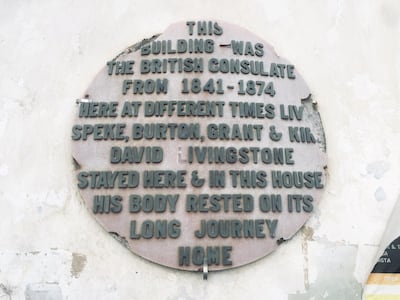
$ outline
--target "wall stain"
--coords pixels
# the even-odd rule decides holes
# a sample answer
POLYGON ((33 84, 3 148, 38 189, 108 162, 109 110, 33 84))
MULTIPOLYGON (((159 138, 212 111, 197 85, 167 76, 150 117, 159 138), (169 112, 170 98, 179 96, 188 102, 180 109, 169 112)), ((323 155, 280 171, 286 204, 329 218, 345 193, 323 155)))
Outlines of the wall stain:
POLYGON ((386 199, 386 194, 383 188, 381 186, 377 188, 374 194, 376 201, 382 201, 386 199))
POLYGON ((47 299, 56 300, 62 300, 63 298, 61 289, 58 283, 59 282, 46 282, 44 283, 32 283, 27 285, 25 291, 25 300, 43 300, 47 299))
POLYGON ((80 274, 83 270, 86 264, 87 260, 86 256, 82 254, 76 253, 72 253, 71 271, 71 275, 76 278, 78 278, 80 274))
POLYGON ((321 150, 326 153, 327 149, 326 139, 321 119, 320 115, 317 109, 317 102, 312 99, 312 95, 310 94, 309 93, 308 97, 301 99, 301 102, 305 109, 305 119, 309 121, 311 123, 312 127, 312 132, 316 135, 317 139, 317 143, 318 143, 321 150))
POLYGON ((303 268, 304 276, 304 284, 306 289, 310 288, 309 287, 309 272, 308 267, 309 263, 308 258, 308 241, 312 241, 313 239, 314 230, 312 227, 304 226, 301 231, 302 237, 302 244, 301 242, 302 251, 304 259, 304 264, 303 268))
POLYGON ((0 295, 0 299, 1 298, 6 295, 7 297, 8 295, 8 299, 12 300, 11 294, 12 296, 12 289, 8 287, 2 283, 0 283, 0 287, 1 291, 5 294, 4 295, 0 295))
POLYGON ((368 174, 374 175, 375 179, 381 179, 384 175, 390 168, 390 164, 386 161, 381 160, 379 161, 375 161, 371 163, 368 164, 366 168, 368 174))
POLYGON ((321 299, 328 300, 350 300, 361 299, 362 291, 362 284, 355 279, 353 274, 355 266, 358 247, 354 245, 341 245, 333 242, 325 241, 319 241, 307 240, 313 237, 311 229, 304 229, 303 234, 303 243, 307 245, 303 247, 303 255, 307 256, 305 270, 305 284, 306 290, 304 293, 288 294, 288 300, 307 300, 312 299, 317 300, 321 299), (315 243, 322 252, 312 258, 316 260, 312 263, 318 267, 316 280, 310 284, 308 277, 308 267, 309 261, 308 254, 308 243, 315 243))

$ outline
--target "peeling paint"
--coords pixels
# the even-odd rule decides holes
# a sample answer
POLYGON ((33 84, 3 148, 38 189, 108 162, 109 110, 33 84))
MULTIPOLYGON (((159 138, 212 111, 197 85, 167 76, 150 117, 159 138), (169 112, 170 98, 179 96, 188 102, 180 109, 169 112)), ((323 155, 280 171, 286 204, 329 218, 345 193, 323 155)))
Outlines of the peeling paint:
POLYGON ((326 152, 326 147, 327 149, 325 135, 320 115, 317 109, 317 102, 312 100, 312 96, 310 93, 309 96, 303 99, 301 99, 301 102, 305 109, 305 118, 311 123, 313 128, 312 132, 316 135, 317 139, 317 143, 319 143, 320 147, 320 149, 326 152))
POLYGON ((374 195, 376 200, 378 201, 382 201, 386 199, 386 194, 383 188, 382 187, 378 187, 376 190, 374 195))
POLYGON ((111 236, 124 246, 125 248, 130 249, 129 244, 125 237, 121 237, 118 233, 114 232, 109 232, 111 236))
POLYGON ((314 232, 314 231, 312 227, 304 226, 301 231, 302 235, 302 242, 301 247, 302 245, 302 251, 304 259, 303 272, 304 270, 304 284, 306 289, 310 288, 309 287, 309 276, 308 263, 309 265, 308 256, 308 241, 312 240, 314 232))
POLYGON ((154 40, 158 38, 161 34, 156 34, 151 37, 147 39, 143 39, 143 40, 130 46, 116 56, 112 61, 114 61, 116 60, 122 55, 137 51, 138 50, 144 45, 149 43, 154 40))
MULTIPOLYGON (((2 82, 0 108, 3 114, 0 123, 2 150, 0 154, 0 187, 2 235, 0 257, 0 300, 19 299, 42 299, 54 295, 53 299, 256 299, 287 300, 289 293, 291 299, 359 299, 357 281, 364 282, 370 270, 390 213, 400 190, 400 127, 398 123, 400 108, 400 56, 399 45, 400 21, 400 1, 393 0, 377 1, 271 1, 203 2, 121 1, 115 3, 101 0, 95 4, 87 1, 2 1, 2 22, 0 42, 2 82), (75 96, 84 96, 85 83, 90 81, 94 71, 127 47, 157 33, 171 22, 191 20, 191 15, 206 16, 211 14, 239 23, 271 42, 286 56, 291 58, 297 70, 307 78, 313 98, 319 101, 316 108, 311 102, 303 104, 312 111, 318 107, 329 144, 329 167, 326 171, 326 190, 308 223, 293 240, 283 245, 277 252, 254 263, 235 270, 219 272, 204 282, 199 274, 171 270, 148 262, 122 249, 91 219, 82 203, 78 188, 72 182, 73 163, 70 148, 71 117, 75 107, 75 96), (85 254, 87 261, 84 267, 74 267, 78 277, 71 276, 72 263, 74 251, 85 254), (57 194, 64 188, 63 198, 57 194), (252 14, 240 13, 252 9, 252 14), (352 244, 359 244, 358 252, 352 244)), ((193 39, 211 39, 218 43, 231 45, 228 36, 199 36, 194 32, 193 39)), ((242 60, 262 60, 256 57, 237 56, 242 60)), ((268 125, 268 120, 248 120, 268 125)), ((134 96, 117 98, 129 102, 134 96)), ((205 58, 214 56, 205 53, 197 55, 205 58)), ((135 61, 135 72, 139 72, 139 62, 135 61)), ((222 50, 231 53, 233 49, 217 47, 222 50)), ((187 74, 189 78, 202 74, 187 74)), ((264 99, 274 104, 274 98, 264 99)), ((116 60, 125 59, 123 53, 116 60)), ((160 217, 149 213, 149 218, 160 217)), ((113 121, 104 117, 104 123, 113 121)))
POLYGON ((61 289, 58 284, 59 283, 52 283, 46 282, 48 283, 35 283, 27 285, 26 289, 25 290, 25 300, 59 300, 63 299, 61 289))
POLYGON ((71 275, 76 278, 78 278, 80 274, 83 270, 86 264, 87 260, 86 256, 82 254, 76 253, 72 253, 71 271, 71 275))
MULTIPOLYGON (((362 290, 362 285, 355 279, 354 274, 355 265, 358 247, 354 245, 338 245, 332 242, 323 242, 309 241, 306 243, 317 243, 318 247, 321 252, 316 258, 314 264, 318 266, 316 280, 306 286, 306 292, 304 293, 289 294, 288 300, 302 300, 317 299, 338 300, 338 299, 349 300, 360 299, 362 290)), ((305 236, 309 236, 310 232, 306 231, 305 236)))
POLYGON ((286 239, 285 239, 282 237, 278 239, 277 238, 276 242, 279 246, 280 245, 288 240, 286 239))
POLYGON ((304 240, 308 241, 313 240, 314 230, 313 228, 308 226, 304 226, 302 229, 303 239, 304 240))
POLYGON ((376 161, 367 165, 366 169, 368 173, 368 174, 372 174, 376 179, 381 179, 386 172, 390 169, 390 166, 388 162, 384 161, 376 161))

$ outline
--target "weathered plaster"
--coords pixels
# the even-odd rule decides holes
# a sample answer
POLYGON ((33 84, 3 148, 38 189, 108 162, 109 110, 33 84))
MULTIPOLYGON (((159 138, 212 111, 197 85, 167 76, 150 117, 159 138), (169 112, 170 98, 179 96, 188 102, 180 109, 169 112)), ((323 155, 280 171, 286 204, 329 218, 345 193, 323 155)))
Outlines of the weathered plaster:
POLYGON ((30 284, 26 287, 25 294, 25 299, 28 300, 59 300, 63 299, 61 290, 57 283, 39 283, 35 284, 30 284))
POLYGON ((307 284, 305 293, 299 292, 295 294, 289 294, 288 300, 328 299, 336 300, 339 299, 361 299, 362 284, 356 280, 353 273, 355 266, 358 247, 354 245, 346 245, 324 241, 315 242, 307 241, 307 248, 311 257, 306 261, 310 264, 306 272, 315 273, 310 275, 311 279, 307 284))
POLYGON ((87 260, 86 256, 82 254, 76 253, 72 253, 71 271, 71 275, 76 278, 78 278, 80 274, 83 270, 86 264, 87 260))
POLYGON ((400 192, 400 128, 398 124, 400 108, 400 4, 397 0, 369 1, 249 1, 131 1, 127 0, 90 2, 82 1, 46 1, 4 1, 0 3, 0 138, 1 142, 0 161, 0 298, 5 299, 35 299, 48 296, 52 299, 266 299, 358 299, 364 282, 371 268, 388 218, 400 192), (222 19, 246 28, 268 41, 278 53, 295 64, 309 86, 321 116, 327 142, 328 178, 325 195, 305 228, 292 239, 282 244, 275 253, 254 263, 231 271, 211 273, 207 282, 200 275, 164 268, 135 256, 117 242, 94 221, 83 205, 74 184, 70 148, 70 133, 75 102, 108 59, 135 42, 163 31, 169 24, 177 21, 202 18, 222 19))

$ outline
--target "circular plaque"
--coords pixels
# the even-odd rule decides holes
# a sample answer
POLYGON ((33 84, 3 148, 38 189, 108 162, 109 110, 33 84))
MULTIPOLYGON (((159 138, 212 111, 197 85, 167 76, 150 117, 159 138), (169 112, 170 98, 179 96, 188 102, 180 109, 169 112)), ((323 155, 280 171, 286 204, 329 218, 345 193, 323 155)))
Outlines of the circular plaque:
POLYGON ((75 121, 71 131, 76 183, 87 207, 101 225, 132 252, 159 264, 178 269, 200 271, 207 265, 210 271, 240 266, 254 261, 268 254, 294 235, 309 218, 322 196, 325 183, 326 154, 324 133, 316 105, 306 84, 293 64, 278 56, 270 45, 259 37, 244 29, 224 22, 207 20, 182 22, 169 26, 165 32, 132 46, 108 61, 77 103, 75 121))

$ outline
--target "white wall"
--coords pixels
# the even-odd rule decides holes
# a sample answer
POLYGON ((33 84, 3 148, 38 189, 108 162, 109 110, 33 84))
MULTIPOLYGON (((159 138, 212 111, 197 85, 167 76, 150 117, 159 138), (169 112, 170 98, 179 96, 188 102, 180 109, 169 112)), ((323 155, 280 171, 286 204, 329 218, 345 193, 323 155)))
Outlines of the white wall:
POLYGON ((400 18, 400 5, 398 1, 261 1, 257 0, 237 1, 152 1, 4 1, 0 1, 0 134, 1 140, 0 163, 0 297, 17 299, 135 299, 252 299, 256 297, 270 299, 358 299, 373 262, 387 220, 400 192, 400 127, 398 123, 400 110, 400 18), (126 250, 98 225, 83 206, 74 182, 70 148, 70 130, 73 120, 74 102, 82 93, 105 62, 133 43, 161 32, 171 23, 191 19, 220 19, 245 27, 273 45, 278 54, 290 60, 303 76, 318 102, 327 140, 329 176, 325 194, 312 218, 295 237, 266 258, 241 268, 211 274, 208 281, 203 281, 200 274, 171 270, 146 261, 126 250))

